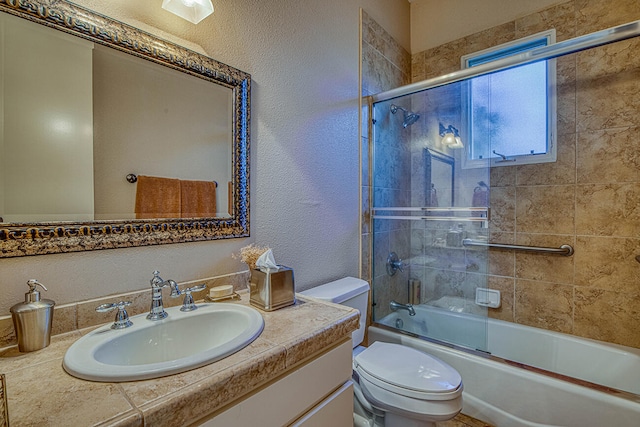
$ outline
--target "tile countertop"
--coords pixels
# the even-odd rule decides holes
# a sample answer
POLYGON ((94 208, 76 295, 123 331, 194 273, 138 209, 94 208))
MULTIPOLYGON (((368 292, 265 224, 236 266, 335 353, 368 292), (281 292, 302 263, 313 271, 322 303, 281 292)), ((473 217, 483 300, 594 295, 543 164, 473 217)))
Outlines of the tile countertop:
MULTIPOLYGON (((72 343, 82 336, 83 331, 76 331, 52 337, 51 345, 43 350, 30 353, 19 353, 16 346, 0 349, 0 372, 5 374, 10 426, 60 426, 83 425, 118 426, 172 426, 189 424, 208 415, 277 377, 311 356, 340 342, 358 327, 358 311, 347 307, 298 296, 298 304, 271 312, 260 311, 265 321, 264 331, 255 341, 240 351, 219 361, 191 371, 150 380, 116 383, 104 383, 81 380, 67 374, 62 367, 62 360, 66 351, 72 343)), ((238 304, 248 305, 249 293, 243 293, 238 304)))

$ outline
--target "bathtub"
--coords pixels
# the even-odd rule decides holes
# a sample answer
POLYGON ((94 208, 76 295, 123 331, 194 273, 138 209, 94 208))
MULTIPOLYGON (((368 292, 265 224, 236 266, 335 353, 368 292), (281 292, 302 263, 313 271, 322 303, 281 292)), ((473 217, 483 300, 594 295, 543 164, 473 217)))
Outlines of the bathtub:
POLYGON ((415 306, 416 316, 410 316, 404 311, 392 313, 369 327, 369 342, 382 341, 398 343, 419 349, 435 356, 457 369, 463 378, 463 413, 499 427, 588 426, 640 427, 640 350, 590 340, 469 314, 461 314, 438 308, 421 305, 415 306), (401 322, 404 330, 412 334, 444 340, 452 336, 452 330, 463 331, 468 344, 482 351, 470 351, 399 332, 395 327, 401 322))

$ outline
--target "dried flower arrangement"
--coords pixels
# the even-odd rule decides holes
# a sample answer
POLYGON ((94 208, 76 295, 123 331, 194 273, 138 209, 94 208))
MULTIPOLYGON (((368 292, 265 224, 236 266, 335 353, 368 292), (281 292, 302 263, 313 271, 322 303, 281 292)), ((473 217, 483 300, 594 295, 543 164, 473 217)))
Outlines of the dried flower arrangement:
POLYGON ((240 249, 240 254, 232 254, 233 259, 240 259, 241 261, 249 266, 250 270, 256 269, 256 262, 259 257, 268 250, 271 248, 259 246, 252 243, 240 249))

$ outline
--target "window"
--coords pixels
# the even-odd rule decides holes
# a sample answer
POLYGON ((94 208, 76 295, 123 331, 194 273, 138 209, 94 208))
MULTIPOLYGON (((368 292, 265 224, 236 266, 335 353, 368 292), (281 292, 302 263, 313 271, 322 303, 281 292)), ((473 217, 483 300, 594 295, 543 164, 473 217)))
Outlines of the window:
MULTIPOLYGON (((555 60, 547 60, 524 65, 509 69, 475 77, 466 82, 463 92, 463 109, 462 116, 466 131, 465 137, 467 156, 463 156, 463 167, 507 166, 517 164, 552 162, 556 160, 556 146, 555 141, 556 129, 556 73, 555 60)), ((462 68, 468 68, 487 63, 554 43, 555 39, 555 30, 551 30, 462 57, 462 68)))

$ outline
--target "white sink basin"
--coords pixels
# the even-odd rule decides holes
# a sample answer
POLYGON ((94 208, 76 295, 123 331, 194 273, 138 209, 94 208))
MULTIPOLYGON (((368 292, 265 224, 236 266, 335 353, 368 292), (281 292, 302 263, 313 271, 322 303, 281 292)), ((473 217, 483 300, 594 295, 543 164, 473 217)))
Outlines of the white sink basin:
POLYGON ((264 326, 264 320, 258 311, 248 306, 225 303, 199 304, 197 310, 190 312, 181 312, 179 307, 165 308, 169 316, 163 320, 153 321, 146 319, 146 314, 131 317, 132 327, 116 330, 110 328, 110 324, 99 328, 82 337, 69 348, 64 357, 63 366, 68 373, 79 378, 96 381, 114 382, 150 379, 182 372, 209 364, 235 353, 249 344, 259 336, 264 326))

